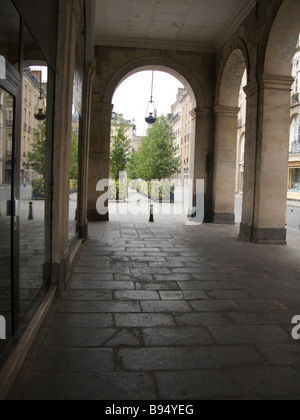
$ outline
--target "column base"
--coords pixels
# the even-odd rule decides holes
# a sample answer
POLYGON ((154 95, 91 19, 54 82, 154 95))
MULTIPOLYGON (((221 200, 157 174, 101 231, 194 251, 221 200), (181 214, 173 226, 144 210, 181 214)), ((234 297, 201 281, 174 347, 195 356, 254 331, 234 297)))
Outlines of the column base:
POLYGON ((108 222, 109 220, 109 214, 108 212, 104 215, 99 214, 97 211, 97 210, 92 209, 88 209, 87 212, 87 218, 89 222, 108 222))
POLYGON ((235 223, 235 214, 227 213, 214 213, 213 216, 213 223, 216 224, 227 224, 234 225, 235 223))
POLYGON ((252 227, 242 223, 240 224, 240 228, 239 239, 242 241, 247 242, 251 242, 252 232, 252 227))
POLYGON ((242 240, 249 241, 254 244, 259 244, 264 245, 262 244, 277 245, 287 245, 287 232, 285 228, 280 229, 265 228, 261 228, 253 227, 242 224, 240 226, 240 231, 239 238, 242 240))
POLYGON ((259 228, 254 227, 252 235, 251 242, 255 244, 266 244, 283 245, 287 245, 287 232, 285 228, 281 229, 277 229, 259 228))

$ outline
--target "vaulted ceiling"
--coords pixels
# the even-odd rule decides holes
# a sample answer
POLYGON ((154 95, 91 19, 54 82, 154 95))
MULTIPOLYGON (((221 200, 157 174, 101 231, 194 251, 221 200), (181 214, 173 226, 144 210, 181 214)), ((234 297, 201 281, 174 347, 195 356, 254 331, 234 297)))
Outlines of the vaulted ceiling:
POLYGON ((96 45, 103 46, 141 47, 197 51, 217 51, 255 6, 257 0, 96 0, 96 11, 95 20, 96 30, 95 34, 96 40, 96 45))

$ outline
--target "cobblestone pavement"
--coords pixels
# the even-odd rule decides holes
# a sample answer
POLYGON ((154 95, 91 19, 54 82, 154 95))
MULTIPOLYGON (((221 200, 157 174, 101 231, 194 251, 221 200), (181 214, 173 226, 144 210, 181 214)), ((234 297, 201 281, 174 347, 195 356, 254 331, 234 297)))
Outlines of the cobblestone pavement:
POLYGON ((300 271, 299 252, 300 244, 298 232, 291 232, 289 246, 285 247, 251 245, 237 240, 238 226, 220 226, 216 225, 186 226, 182 223, 163 222, 154 224, 117 222, 90 225, 90 239, 84 246, 74 270, 70 288, 55 303, 42 327, 8 399, 97 399, 101 400, 220 399, 300 399, 300 342, 292 339, 292 318, 300 313, 300 271))

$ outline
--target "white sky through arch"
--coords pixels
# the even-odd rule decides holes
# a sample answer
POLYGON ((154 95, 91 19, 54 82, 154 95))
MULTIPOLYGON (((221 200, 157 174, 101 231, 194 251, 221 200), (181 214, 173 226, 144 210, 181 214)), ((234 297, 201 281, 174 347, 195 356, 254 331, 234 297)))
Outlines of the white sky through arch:
MULTIPOLYGON (((150 100, 151 91, 152 71, 142 71, 131 76, 122 83, 115 92, 112 103, 114 104, 114 112, 119 113, 124 115, 124 118, 130 120, 135 119, 137 130, 137 135, 141 136, 145 134, 147 127, 145 119, 148 103, 150 100)), ((171 112, 171 106, 176 100, 178 88, 183 87, 180 81, 167 73, 159 71, 154 71, 154 87, 153 98, 158 115, 164 114, 165 115, 171 112)))

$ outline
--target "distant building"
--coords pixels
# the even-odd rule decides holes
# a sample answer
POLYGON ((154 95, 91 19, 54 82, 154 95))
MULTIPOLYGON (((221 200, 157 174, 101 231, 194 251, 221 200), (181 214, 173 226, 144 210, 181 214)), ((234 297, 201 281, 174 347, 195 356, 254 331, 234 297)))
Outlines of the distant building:
POLYGON ((292 76, 293 76, 295 80, 292 88, 291 105, 291 119, 290 136, 289 159, 289 168, 288 191, 288 198, 292 200, 300 200, 300 34, 299 37, 293 62, 292 76))
MULTIPOLYGON (((290 112, 291 118, 290 132, 289 155, 288 169, 289 173, 287 191, 287 198, 290 200, 300 201, 300 34, 299 37, 295 53, 292 64, 292 75, 295 80, 292 87, 290 112)), ((239 102, 240 111, 238 117, 237 151, 237 160, 236 193, 243 193, 244 179, 245 149, 246 115, 246 96, 244 89, 247 83, 247 75, 245 71, 243 78, 240 91, 239 102)))
POLYGON ((125 135, 130 139, 131 143, 131 148, 130 152, 136 151, 140 148, 143 137, 137 136, 136 133, 136 126, 135 121, 134 119, 130 120, 125 120, 123 114, 118 114, 114 112, 112 114, 111 127, 112 125, 112 134, 114 134, 115 129, 114 125, 119 122, 124 121, 127 129, 125 135))
POLYGON ((190 153, 191 131, 191 117, 190 113, 192 109, 191 101, 189 96, 184 88, 179 88, 178 91, 176 101, 171 107, 171 111, 170 120, 173 126, 173 129, 176 136, 174 143, 178 150, 177 152, 177 156, 180 157, 182 170, 180 174, 177 174, 176 178, 179 183, 183 185, 185 179, 189 179, 190 173, 190 153))
POLYGON ((0 186, 11 183, 12 177, 12 147, 13 113, 13 99, 5 90, 0 90, 0 186))
POLYGON ((244 91, 244 87, 246 86, 247 82, 247 72, 245 71, 242 79, 239 96, 239 104, 240 110, 238 116, 237 141, 237 158, 236 181, 236 193, 243 194, 244 180, 245 158, 245 144, 246 122, 246 95, 244 91))
MULTIPOLYGON (((34 116, 38 111, 38 106, 41 88, 42 79, 42 71, 34 71, 29 68, 24 70, 23 85, 23 94, 22 117, 21 149, 21 169, 20 176, 23 177, 25 176, 29 182, 33 179, 40 176, 31 168, 26 165, 28 154, 32 149, 32 145, 34 141, 34 133, 40 123, 36 120, 34 116)), ((42 86, 45 95, 46 85, 42 86)))

